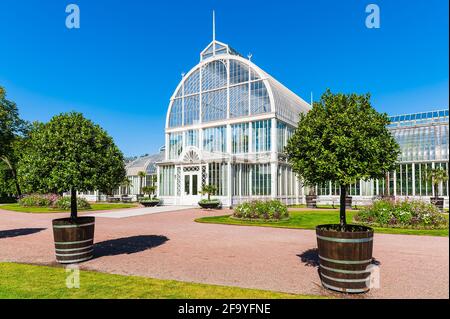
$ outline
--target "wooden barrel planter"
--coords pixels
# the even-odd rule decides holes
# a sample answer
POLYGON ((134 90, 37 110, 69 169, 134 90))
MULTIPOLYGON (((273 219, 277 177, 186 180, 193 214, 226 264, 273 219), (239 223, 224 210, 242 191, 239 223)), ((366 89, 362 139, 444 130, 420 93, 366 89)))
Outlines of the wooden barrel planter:
POLYGON ((53 228, 56 256, 56 261, 63 264, 76 263, 88 260, 93 257, 93 247, 94 235, 95 217, 78 217, 75 221, 70 218, 57 219, 53 220, 53 228))
POLYGON ((352 209, 352 197, 350 196, 346 196, 345 199, 345 205, 346 209, 352 209))
POLYGON ((437 197, 431 197, 430 200, 431 203, 436 206, 439 210, 443 211, 444 207, 444 198, 439 197, 435 198, 437 197))
POLYGON ((325 288, 336 291, 348 293, 363 293, 369 291, 370 273, 368 267, 372 262, 373 238, 373 230, 369 227, 350 225, 347 227, 352 227, 354 231, 343 232, 329 229, 336 229, 337 225, 318 225, 316 229, 320 266, 319 271, 322 284, 325 288))
POLYGON ((307 208, 317 208, 317 195, 306 195, 306 204, 307 208))

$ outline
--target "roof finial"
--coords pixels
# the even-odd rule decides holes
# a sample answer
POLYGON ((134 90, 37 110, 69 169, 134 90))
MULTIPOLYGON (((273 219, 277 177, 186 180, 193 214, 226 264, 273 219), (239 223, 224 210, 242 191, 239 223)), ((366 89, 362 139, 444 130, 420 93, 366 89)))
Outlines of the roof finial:
POLYGON ((213 10, 213 42, 215 42, 216 38, 216 31, 215 16, 215 10, 213 10))

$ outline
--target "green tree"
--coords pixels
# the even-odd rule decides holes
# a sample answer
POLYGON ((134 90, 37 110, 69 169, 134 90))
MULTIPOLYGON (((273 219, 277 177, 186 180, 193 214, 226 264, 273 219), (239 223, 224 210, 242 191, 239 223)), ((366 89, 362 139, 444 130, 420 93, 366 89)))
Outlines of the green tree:
POLYGON ((399 147, 395 140, 388 130, 389 119, 386 114, 380 114, 370 104, 370 94, 361 95, 353 94, 334 94, 328 89, 322 96, 320 102, 315 102, 311 111, 306 114, 301 114, 298 126, 288 144, 286 151, 293 169, 307 184, 318 184, 330 181, 338 182, 340 186, 340 221, 341 229, 345 231, 346 223, 345 199, 347 192, 348 186, 359 180, 382 178, 386 172, 393 170, 399 154, 399 147))
POLYGON ((148 194, 150 196, 154 195, 156 193, 157 187, 153 185, 151 186, 146 186, 142 188, 144 194, 148 194))
POLYGON ((428 169, 427 176, 432 184, 434 189, 434 194, 435 198, 439 198, 439 186, 441 183, 445 183, 448 179, 448 175, 446 170, 445 169, 441 167, 437 167, 437 168, 428 169))
POLYGON ((18 168, 19 175, 26 190, 36 192, 55 192, 59 193, 71 191, 71 218, 77 219, 76 191, 100 190, 104 191, 118 187, 125 177, 125 172, 123 155, 114 143, 112 138, 99 126, 87 119, 80 113, 73 112, 54 116, 48 123, 37 125, 31 132, 18 168))
POLYGON ((143 179, 147 176, 146 172, 142 171, 140 171, 138 172, 139 182, 139 194, 142 194, 143 190, 143 179))
MULTIPOLYGON (((16 193, 19 197, 21 194, 21 189, 18 181, 17 170, 17 163, 22 141, 26 136, 29 130, 29 124, 20 118, 18 109, 16 104, 6 98, 6 92, 4 88, 0 86, 0 160, 10 172, 9 174, 3 174, 3 178, 11 178, 14 184, 16 193)), ((5 179, 2 183, 9 184, 5 179)))
POLYGON ((202 188, 201 193, 202 195, 207 194, 208 200, 209 202, 211 199, 211 195, 215 195, 217 191, 217 187, 214 185, 206 185, 202 188))

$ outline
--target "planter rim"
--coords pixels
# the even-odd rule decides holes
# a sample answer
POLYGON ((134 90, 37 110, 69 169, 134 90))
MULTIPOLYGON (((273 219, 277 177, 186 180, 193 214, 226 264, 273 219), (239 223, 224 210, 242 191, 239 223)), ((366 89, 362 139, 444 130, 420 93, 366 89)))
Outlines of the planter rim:
POLYGON ((92 222, 95 222, 95 217, 91 216, 80 216, 82 217, 77 217, 76 221, 69 217, 67 218, 60 218, 52 220, 53 225, 71 225, 84 224, 92 222))
POLYGON ((332 237, 351 238, 353 234, 354 235, 365 237, 372 237, 374 233, 374 232, 373 228, 366 226, 361 225, 347 224, 347 226, 356 227, 362 230, 360 231, 338 231, 323 229, 330 226, 339 226, 339 224, 323 224, 321 225, 316 226, 316 233, 326 234, 328 236, 332 237))

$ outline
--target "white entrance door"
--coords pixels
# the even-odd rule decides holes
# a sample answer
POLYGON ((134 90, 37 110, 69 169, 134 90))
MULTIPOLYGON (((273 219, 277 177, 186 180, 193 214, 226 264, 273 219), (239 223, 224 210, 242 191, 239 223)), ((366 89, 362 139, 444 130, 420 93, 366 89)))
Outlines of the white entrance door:
POLYGON ((183 179, 184 191, 183 196, 183 204, 188 205, 196 205, 201 198, 201 193, 200 195, 201 187, 201 177, 199 171, 188 171, 183 173, 183 179))

